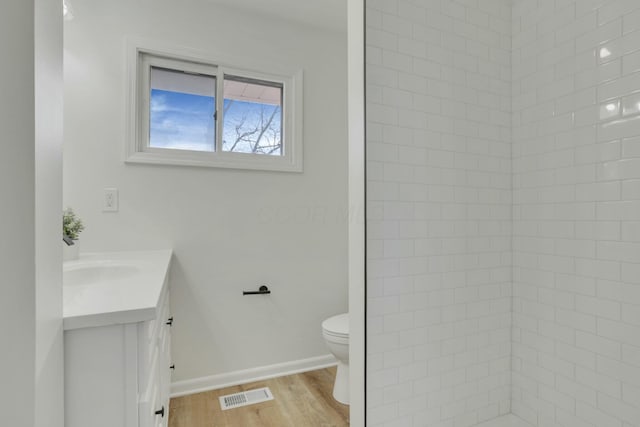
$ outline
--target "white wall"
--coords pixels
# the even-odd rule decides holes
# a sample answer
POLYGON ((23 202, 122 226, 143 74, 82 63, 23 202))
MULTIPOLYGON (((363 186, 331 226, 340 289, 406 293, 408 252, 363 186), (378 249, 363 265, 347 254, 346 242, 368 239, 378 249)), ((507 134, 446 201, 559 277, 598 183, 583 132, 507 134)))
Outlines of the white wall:
POLYGON ((508 0, 450 1, 368 0, 367 4, 367 235, 368 239, 367 362, 367 420, 369 426, 467 426, 510 412, 511 224, 510 78, 511 10, 508 0))
POLYGON ((173 380, 183 380, 327 354, 319 325, 324 318, 347 310, 347 216, 346 59, 346 33, 335 33, 252 15, 202 1, 167 2, 90 1, 74 3, 76 19, 65 24, 65 131, 64 204, 73 206, 88 225, 81 237, 82 251, 91 251, 172 247, 175 251, 172 279, 172 303, 174 316, 173 353, 177 367, 173 380), (272 173, 215 169, 129 165, 123 164, 125 88, 124 36, 134 36, 181 45, 207 53, 279 63, 304 70, 304 174, 272 173), (120 211, 114 214, 101 212, 102 188, 117 187, 120 191, 120 211), (274 291, 270 297, 241 297, 242 290, 255 289, 264 282, 274 291))
POLYGON ((587 426, 628 427, 640 425, 640 187, 640 128, 636 97, 629 94, 640 89, 640 2, 617 0, 535 2, 523 0, 513 3, 513 79, 514 266, 513 412, 537 426, 587 426), (633 108, 622 116, 619 110, 606 111, 606 105, 620 102, 633 108), (612 55, 599 59, 600 48, 607 48, 612 55))
POLYGON ((0 127, 3 133, 1 146, 4 153, 0 157, 0 191, 3 201, 0 205, 0 217, 3 223, 11 226, 4 227, 2 243, 0 247, 0 269, 2 276, 0 283, 0 318, 4 326, 0 330, 0 341, 2 345, 0 360, 4 369, 0 391, 0 406, 4 424, 19 426, 34 426, 35 372, 35 270, 34 266, 35 252, 34 205, 35 201, 34 122, 34 2, 19 0, 12 0, 3 3, 3 12, 0 16, 0 51, 3 57, 11 59, 11 66, 3 67, 0 82, 0 127))
POLYGON ((0 340, 3 344, 0 361, 4 368, 0 390, 0 409, 4 425, 63 427, 62 296, 60 246, 62 109, 62 47, 61 4, 56 0, 38 0, 34 2, 19 0, 4 3, 0 26, 0 51, 5 58, 10 58, 10 65, 3 67, 0 91, 3 95, 0 105, 0 127, 3 133, 2 154, 0 161, 0 193, 4 201, 0 206, 0 217, 5 225, 0 253, 0 319, 3 325, 0 340))
POLYGON ((63 96, 63 50, 62 5, 59 0, 36 0, 35 21, 35 175, 35 207, 36 249, 35 253, 36 275, 36 354, 35 365, 36 375, 35 426, 60 427, 64 426, 63 377, 62 275, 61 238, 62 184, 63 96))

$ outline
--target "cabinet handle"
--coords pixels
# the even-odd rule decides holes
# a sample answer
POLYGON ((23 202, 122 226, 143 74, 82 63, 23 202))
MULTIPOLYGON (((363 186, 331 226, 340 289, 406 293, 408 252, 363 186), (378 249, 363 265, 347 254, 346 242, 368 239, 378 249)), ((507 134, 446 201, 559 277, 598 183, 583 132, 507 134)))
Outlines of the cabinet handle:
POLYGON ((164 417, 165 412, 165 408, 163 405, 162 408, 160 410, 156 410, 155 413, 155 415, 160 415, 163 419, 164 417))
POLYGON ((175 364, 171 364, 173 365, 169 365, 171 366, 169 367, 171 370, 175 370, 175 364))
POLYGON ((172 326, 173 320, 174 320, 173 316, 169 318, 168 319, 166 323, 166 325, 172 326))

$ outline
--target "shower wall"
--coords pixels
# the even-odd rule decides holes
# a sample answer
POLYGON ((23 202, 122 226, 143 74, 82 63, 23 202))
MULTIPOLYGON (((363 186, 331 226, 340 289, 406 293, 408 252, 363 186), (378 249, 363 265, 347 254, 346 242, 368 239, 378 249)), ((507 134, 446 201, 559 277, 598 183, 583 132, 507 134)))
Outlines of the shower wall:
POLYGON ((369 426, 469 426, 510 411, 511 257, 511 56, 511 6, 508 0, 480 0, 450 1, 368 0, 366 21, 368 258, 367 343, 367 421, 369 426))
POLYGON ((513 147, 514 197, 513 412, 537 426, 562 426, 631 427, 640 425, 640 98, 640 86, 640 4, 637 0, 517 1, 513 5, 513 147))

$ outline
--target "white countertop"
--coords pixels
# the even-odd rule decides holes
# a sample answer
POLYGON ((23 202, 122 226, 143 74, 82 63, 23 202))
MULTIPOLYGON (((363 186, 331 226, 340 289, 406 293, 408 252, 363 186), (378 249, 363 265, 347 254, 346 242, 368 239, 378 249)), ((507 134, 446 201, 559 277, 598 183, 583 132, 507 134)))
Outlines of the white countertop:
POLYGON ((155 318, 161 296, 166 292, 165 286, 172 255, 172 250, 91 253, 81 254, 80 259, 65 262, 63 266, 63 308, 64 330, 147 321, 155 318))

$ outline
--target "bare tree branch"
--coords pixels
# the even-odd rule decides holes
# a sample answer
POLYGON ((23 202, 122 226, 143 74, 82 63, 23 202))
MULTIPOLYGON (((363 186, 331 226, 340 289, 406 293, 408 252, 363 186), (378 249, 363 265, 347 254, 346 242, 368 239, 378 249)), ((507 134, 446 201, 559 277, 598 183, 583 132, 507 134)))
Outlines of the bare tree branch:
MULTIPOLYGON (((235 136, 232 141, 223 141, 223 144, 230 145, 228 151, 232 152, 236 150, 245 151, 245 146, 240 144, 246 143, 250 152, 255 153, 271 154, 281 149, 280 126, 274 124, 274 119, 280 110, 280 106, 274 106, 273 110, 269 112, 267 117, 267 112, 266 105, 260 105, 259 117, 256 117, 257 110, 253 114, 247 113, 252 117, 242 116, 240 120, 235 120, 236 122, 234 126, 235 136), (265 145, 261 145, 264 141, 265 145)), ((233 100, 229 100, 225 105, 224 113, 226 114, 232 105, 233 100)))
MULTIPOLYGON (((263 136, 266 131, 270 127, 273 120, 279 108, 275 107, 274 108, 265 126, 263 123, 259 136, 258 134, 258 136, 252 149, 252 152, 255 153, 263 136)), ((261 112, 261 122, 263 122, 263 117, 264 109, 262 109, 261 112)))

